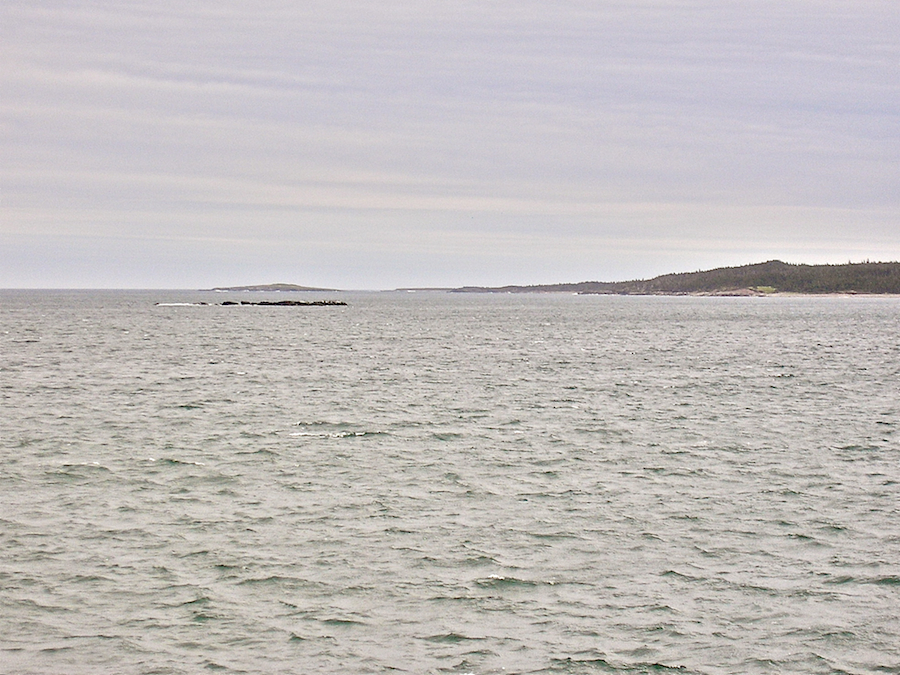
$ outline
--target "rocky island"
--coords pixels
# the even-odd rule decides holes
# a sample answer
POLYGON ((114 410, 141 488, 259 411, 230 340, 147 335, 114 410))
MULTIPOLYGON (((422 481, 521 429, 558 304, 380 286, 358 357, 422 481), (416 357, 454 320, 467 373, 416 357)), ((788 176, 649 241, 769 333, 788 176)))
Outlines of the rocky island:
POLYGON ((346 306, 347 302, 332 300, 302 301, 289 300, 281 301, 259 301, 255 302, 241 301, 225 301, 219 304, 223 306, 269 306, 286 307, 309 306, 346 306))
POLYGON ((336 291, 337 289, 310 287, 284 283, 276 283, 272 284, 255 285, 226 287, 217 287, 210 290, 216 291, 234 291, 273 292, 294 292, 317 291, 336 291))

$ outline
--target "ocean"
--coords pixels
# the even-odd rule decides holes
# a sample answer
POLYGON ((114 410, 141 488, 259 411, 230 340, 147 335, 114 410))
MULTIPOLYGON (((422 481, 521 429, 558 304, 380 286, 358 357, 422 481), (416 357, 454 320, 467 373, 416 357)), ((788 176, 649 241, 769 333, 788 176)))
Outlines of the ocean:
POLYGON ((900 299, 872 297, 707 298, 419 293, 290 294, 293 299, 344 299, 348 306, 290 307, 220 306, 223 300, 283 299, 285 294, 168 291, 1 291, 0 310, 0 670, 3 674, 364 673, 544 674, 661 673, 900 673, 900 299))

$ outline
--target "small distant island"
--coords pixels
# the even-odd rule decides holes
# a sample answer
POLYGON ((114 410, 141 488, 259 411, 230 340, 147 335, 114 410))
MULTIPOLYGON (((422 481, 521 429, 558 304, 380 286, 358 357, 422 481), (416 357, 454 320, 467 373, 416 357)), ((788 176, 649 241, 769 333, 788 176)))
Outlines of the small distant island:
POLYGON ((223 306, 256 306, 279 307, 299 307, 322 306, 347 306, 347 302, 332 300, 300 301, 293 300, 285 300, 281 301, 259 301, 255 302, 241 301, 225 301, 219 304, 223 306))
POLYGON ((242 291, 265 292, 295 292, 318 291, 324 291, 335 292, 337 289, 311 287, 285 283, 274 283, 272 284, 241 286, 225 287, 217 287, 210 290, 216 291, 242 291))
POLYGON ((688 273, 665 274, 651 279, 616 282, 601 282, 593 281, 544 285, 489 287, 464 287, 451 290, 460 293, 536 293, 563 292, 584 294, 748 296, 764 296, 779 293, 810 294, 900 294, 900 262, 872 262, 825 265, 790 264, 777 260, 736 267, 726 267, 688 273))

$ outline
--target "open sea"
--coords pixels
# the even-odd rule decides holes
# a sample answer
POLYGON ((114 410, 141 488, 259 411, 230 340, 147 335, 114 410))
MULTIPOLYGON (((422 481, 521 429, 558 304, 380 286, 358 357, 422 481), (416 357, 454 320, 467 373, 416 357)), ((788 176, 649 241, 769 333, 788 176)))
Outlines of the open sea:
POLYGON ((342 299, 347 307, 268 307, 181 304, 285 298, 285 294, 172 291, 1 291, 0 316, 0 674, 476 674, 733 673, 900 674, 900 297, 717 298, 415 293, 290 294, 291 299, 342 299))

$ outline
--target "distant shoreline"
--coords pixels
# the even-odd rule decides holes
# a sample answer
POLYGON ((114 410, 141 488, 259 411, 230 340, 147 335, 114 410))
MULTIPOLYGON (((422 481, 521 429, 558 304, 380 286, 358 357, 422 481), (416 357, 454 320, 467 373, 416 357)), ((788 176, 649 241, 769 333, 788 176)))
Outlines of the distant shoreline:
POLYGON ((317 291, 330 292, 337 292, 337 289, 327 288, 310 287, 284 283, 275 283, 273 284, 253 285, 225 287, 217 287, 210 289, 203 289, 218 292, 313 292, 317 291))
POLYGON ((651 279, 620 282, 588 282, 525 286, 483 287, 464 287, 451 291, 462 293, 532 293, 563 292, 581 294, 627 295, 682 295, 724 297, 764 297, 789 293, 813 296, 836 295, 856 296, 865 295, 900 295, 900 262, 880 262, 850 263, 842 265, 795 265, 774 260, 768 262, 736 267, 727 267, 689 273, 666 274, 651 279))
MULTIPOLYGON (((592 281, 537 285, 508 285, 499 287, 467 286, 457 288, 437 287, 414 287, 396 288, 393 292, 500 293, 551 293, 619 295, 725 297, 816 296, 883 296, 900 295, 900 262, 868 262, 837 265, 815 265, 793 264, 773 260, 762 263, 685 273, 671 273, 648 279, 614 282, 592 281)), ((217 292, 346 292, 339 289, 314 287, 283 283, 218 287, 209 290, 217 292)))

